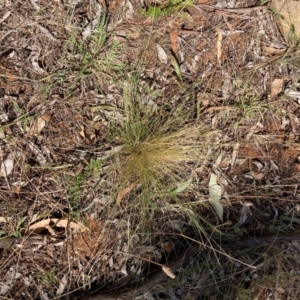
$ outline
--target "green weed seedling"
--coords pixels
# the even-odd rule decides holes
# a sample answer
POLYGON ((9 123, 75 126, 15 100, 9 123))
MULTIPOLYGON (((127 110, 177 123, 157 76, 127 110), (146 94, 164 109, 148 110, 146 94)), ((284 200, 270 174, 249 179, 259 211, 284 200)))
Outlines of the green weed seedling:
POLYGON ((47 288, 51 287, 51 285, 55 283, 56 279, 55 276, 56 268, 54 267, 45 274, 40 274, 36 276, 41 280, 41 281, 47 288))
POLYGON ((271 0, 261 0, 260 5, 261 6, 268 4, 270 1, 271 0))
POLYGON ((158 6, 150 6, 146 8, 148 9, 141 9, 140 13, 146 17, 150 17, 156 19, 160 17, 170 15, 177 12, 181 11, 186 8, 192 5, 193 5, 194 1, 192 0, 169 0, 166 5, 158 6))
POLYGON ((75 178, 70 176, 70 177, 67 178, 68 191, 69 199, 70 199, 69 202, 72 209, 72 211, 76 211, 79 209, 80 205, 80 201, 82 193, 82 189, 85 182, 85 178, 84 174, 80 174, 76 176, 75 177, 75 178))
MULTIPOLYGON (((83 198, 84 194, 84 186, 86 185, 87 181, 91 179, 93 177, 98 177, 101 171, 102 163, 101 161, 95 159, 91 159, 87 166, 84 168, 82 172, 74 177, 70 176, 67 177, 67 192, 69 196, 69 200, 71 211, 76 215, 79 211, 83 211, 81 209, 81 199, 83 198)), ((87 211, 87 208, 83 209, 87 211)))
MULTIPOLYGON (((102 81, 103 77, 112 78, 115 73, 125 68, 124 64, 119 61, 118 54, 121 49, 121 45, 119 43, 110 40, 111 35, 107 33, 108 17, 106 14, 102 14, 96 27, 92 34, 84 39, 82 36, 82 29, 75 30, 67 42, 65 48, 62 61, 60 63, 62 67, 58 69, 49 76, 43 79, 44 83, 43 88, 45 95, 51 91, 54 87, 58 87, 63 84, 70 83, 67 87, 66 99, 72 97, 82 83, 87 79, 92 79, 96 85, 102 81)), ((96 89, 101 90, 101 86, 95 86, 96 89)))
POLYGON ((102 166, 102 162, 100 160, 94 159, 92 158, 89 162, 89 163, 85 168, 86 172, 90 173, 93 176, 98 176, 101 170, 102 166))

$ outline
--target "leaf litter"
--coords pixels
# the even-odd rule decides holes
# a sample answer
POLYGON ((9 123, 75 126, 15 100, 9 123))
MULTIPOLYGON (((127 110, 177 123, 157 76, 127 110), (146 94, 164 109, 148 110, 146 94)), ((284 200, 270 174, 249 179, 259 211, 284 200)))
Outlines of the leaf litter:
MULTIPOLYGON (((1 222, 1 237, 29 235, 26 229, 30 228, 42 237, 57 236, 66 239, 66 247, 58 250, 50 243, 39 246, 39 252, 29 245, 15 250, 9 265, 3 260, 0 278, 7 278, 0 293, 5 297, 20 299, 25 295, 46 299, 90 285, 94 280, 108 289, 115 281, 129 279, 140 266, 148 267, 141 257, 147 245, 149 260, 158 261, 164 257, 164 246, 167 241, 176 257, 187 242, 182 236, 188 237, 196 230, 192 225, 196 218, 205 216, 210 224, 198 237, 200 242, 209 243, 220 242, 216 234, 216 229, 240 239, 254 232, 274 233, 266 228, 275 220, 280 228, 283 224, 280 217, 290 218, 289 223, 296 227, 295 220, 300 212, 294 210, 298 195, 299 151, 297 147, 299 127, 298 117, 299 77, 297 66, 284 63, 284 59, 297 59, 297 51, 293 51, 281 60, 287 43, 277 31, 275 18, 269 10, 259 7, 259 1, 199 1, 181 11, 157 19, 152 16, 142 16, 139 10, 140 4, 132 1, 111 1, 106 8, 101 1, 83 1, 48 2, 38 1, 19 2, 16 8, 9 0, 0 8, 1 26, 0 40, 1 152, 1 216, 5 222, 1 222), (128 74, 134 74, 138 68, 140 79, 138 88, 162 119, 174 108, 179 108, 176 113, 182 117, 192 111, 195 117, 186 121, 196 122, 206 135, 200 154, 207 157, 196 162, 182 162, 175 175, 181 179, 172 189, 167 188, 169 203, 156 194, 149 209, 143 211, 136 201, 141 186, 129 182, 115 194, 111 192, 120 180, 120 169, 110 167, 122 165, 122 141, 119 136, 111 140, 110 128, 112 121, 123 122, 127 117, 122 109, 123 86, 118 83, 128 80, 128 74), (110 13, 108 25, 100 39, 106 44, 93 44, 98 33, 97 21, 107 8, 110 13), (13 269, 24 282, 9 281, 13 269), (36 214, 42 217, 33 224, 26 224, 36 214), (53 267, 57 267, 54 282, 49 282, 53 267), (241 200, 255 202, 252 206, 238 204, 241 200), (280 42, 285 47, 276 48, 274 41, 280 42), (214 211, 204 205, 209 200, 214 211), (81 222, 88 230, 81 233, 81 222), (51 226, 53 220, 62 226, 51 226), (29 6, 36 14, 28 14, 29 6), (79 225, 78 231, 68 230, 79 225), (122 207, 116 207, 116 198, 122 207), (283 96, 293 98, 286 101, 283 96), (147 217, 141 222, 143 213, 147 217), (32 273, 39 274, 34 279, 32 273)), ((174 296, 183 299, 193 287, 193 283, 185 281, 179 286, 172 288, 174 296)), ((206 283, 206 290, 196 288, 202 298, 215 293, 215 288, 206 283)), ((210 282, 223 282, 217 270, 210 282)), ((202 275, 195 270, 192 276, 197 281, 202 275)))

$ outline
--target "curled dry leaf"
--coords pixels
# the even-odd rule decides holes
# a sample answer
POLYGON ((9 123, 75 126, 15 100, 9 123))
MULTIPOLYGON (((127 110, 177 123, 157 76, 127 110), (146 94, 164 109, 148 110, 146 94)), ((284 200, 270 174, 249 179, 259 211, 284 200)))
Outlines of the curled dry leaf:
POLYGON ((50 225, 45 225, 45 229, 47 229, 50 234, 55 236, 57 234, 55 232, 50 225))
POLYGON ((62 295, 62 294, 64 291, 67 285, 68 281, 68 274, 64 274, 63 278, 60 281, 59 286, 56 292, 56 296, 58 297, 58 296, 62 295))
MULTIPOLYGON (((299 99, 300 97, 300 92, 296 90, 293 90, 289 88, 285 90, 285 94, 290 97, 294 98, 298 98, 299 99)), ((299 100, 298 102, 300 104, 299 100)))
POLYGON ((12 219, 9 217, 1 217, 0 215, 0 223, 6 223, 10 221, 12 219))
POLYGON ((81 129, 79 133, 81 137, 82 136, 84 139, 85 137, 84 126, 81 125, 80 127, 81 129))
POLYGON ((0 170, 1 176, 6 177, 11 174, 12 171, 14 166, 14 161, 12 160, 14 159, 9 158, 5 159, 1 164, 1 166, 0 170))
POLYGON ((273 47, 265 46, 264 48, 264 52, 267 54, 272 55, 281 54, 285 52, 286 50, 286 48, 280 49, 273 47))
POLYGON ((274 79, 271 85, 271 98, 273 98, 281 92, 283 88, 283 79, 274 79))
POLYGON ((30 0, 31 5, 35 8, 33 9, 37 9, 35 10, 40 11, 40 5, 39 7, 36 3, 39 1, 35 0, 30 0))
POLYGON ((45 157, 42 153, 42 152, 37 145, 36 145, 30 141, 29 142, 28 140, 27 145, 30 150, 35 156, 35 158, 40 165, 44 165, 47 161, 45 157))
POLYGON ((252 170, 250 172, 254 179, 257 180, 263 180, 265 176, 263 172, 252 170))
POLYGON ((11 11, 7 11, 9 12, 6 12, 0 21, 0 25, 2 23, 7 19, 8 19, 11 14, 11 11))
POLYGON ((8 115, 5 113, 1 113, 0 116, 0 122, 1 124, 7 122, 9 119, 8 115))
POLYGON ((35 25, 38 27, 45 37, 46 37, 51 41, 55 43, 59 42, 58 41, 50 32, 48 29, 38 24, 35 25))
POLYGON ((168 60, 168 57, 164 49, 158 44, 156 46, 158 54, 159 61, 163 64, 167 64, 168 60))
POLYGON ((46 124, 46 122, 49 122, 51 118, 51 115, 49 114, 45 114, 41 116, 37 118, 37 119, 33 124, 29 130, 28 133, 29 135, 34 134, 38 134, 42 131, 46 124))
POLYGON ((173 52, 176 57, 178 56, 179 49, 178 44, 178 31, 176 30, 172 30, 170 33, 171 47, 173 52))
POLYGON ((243 205, 239 213, 238 225, 242 225, 249 221, 249 217, 250 218, 252 214, 250 206, 243 205))
POLYGON ((33 67, 34 70, 39 74, 45 74, 46 72, 39 66, 38 62, 39 58, 38 55, 33 55, 31 58, 31 63, 33 67))
POLYGON ((36 161, 41 165, 42 165, 46 164, 47 160, 46 159, 37 145, 36 145, 30 141, 28 141, 27 144, 28 147, 32 152, 35 156, 36 161))
POLYGON ((254 164, 258 171, 259 170, 260 171, 264 169, 264 166, 261 162, 254 160, 253 161, 252 160, 253 166, 254 164))
POLYGON ((217 176, 213 173, 211 173, 211 175, 209 183, 209 201, 212 206, 217 214, 221 221, 223 221, 223 207, 221 203, 220 204, 222 190, 221 192, 221 187, 217 182, 217 176))
POLYGON ((173 279, 176 277, 172 270, 168 267, 164 265, 162 267, 163 272, 169 277, 173 279))
POLYGON ((135 40, 139 38, 141 34, 140 32, 135 32, 128 34, 128 38, 132 40, 135 40))
POLYGON ((45 229, 47 229, 50 224, 52 223, 57 227, 70 228, 79 230, 83 233, 86 229, 84 226, 76 223, 75 222, 64 219, 50 218, 51 219, 46 219, 38 222, 30 226, 29 225, 29 230, 35 233, 38 233, 45 229))
POLYGON ((119 191, 117 197, 117 203, 119 206, 121 202, 124 197, 134 188, 138 181, 136 181, 127 187, 119 191))

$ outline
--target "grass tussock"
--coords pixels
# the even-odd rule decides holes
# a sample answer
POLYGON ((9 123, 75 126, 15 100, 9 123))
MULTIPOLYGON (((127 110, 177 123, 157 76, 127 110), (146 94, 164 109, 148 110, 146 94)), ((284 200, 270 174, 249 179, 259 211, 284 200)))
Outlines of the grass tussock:
POLYGON ((134 86, 133 89, 126 93, 124 99, 124 119, 122 123, 114 126, 114 134, 121 142, 123 146, 119 154, 120 160, 120 185, 121 189, 126 187, 135 182, 137 184, 144 195, 155 194, 160 196, 165 193, 183 184, 190 174, 187 174, 183 167, 185 163, 197 161, 200 157, 201 142, 203 138, 199 127, 195 122, 191 120, 188 112, 184 113, 179 109, 169 111, 163 118, 161 116, 162 110, 158 108, 155 109, 143 106, 141 94, 137 93, 134 86))
POLYGON ((141 141, 138 136, 134 139, 125 141, 125 145, 121 153, 124 159, 122 163, 122 176, 125 180, 130 182, 138 180, 143 187, 149 186, 152 188, 158 185, 156 183, 162 183, 162 179, 167 179, 167 182, 180 176, 179 172, 181 163, 195 159, 197 154, 197 145, 192 138, 197 138, 197 128, 192 128, 186 127, 186 128, 173 132, 167 133, 160 135, 160 132, 150 133, 141 141))

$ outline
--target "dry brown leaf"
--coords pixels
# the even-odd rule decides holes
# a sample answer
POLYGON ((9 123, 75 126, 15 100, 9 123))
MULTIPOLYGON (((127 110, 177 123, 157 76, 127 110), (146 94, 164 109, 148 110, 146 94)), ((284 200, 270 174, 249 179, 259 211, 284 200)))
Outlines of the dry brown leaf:
POLYGON ((37 119, 33 124, 29 130, 28 133, 29 135, 34 134, 38 134, 42 131, 46 124, 46 122, 49 122, 51 118, 51 115, 49 114, 45 114, 41 116, 37 118, 37 119))
POLYGON ((282 32, 284 37, 287 42, 290 42, 291 36, 294 35, 298 38, 300 37, 300 17, 299 19, 300 2, 298 1, 286 0, 285 1, 281 0, 273 0, 272 5, 277 13, 282 17, 278 18, 279 27, 282 32), (293 35, 292 33, 293 30, 293 35))
POLYGON ((176 57, 177 57, 179 51, 178 42, 178 31, 176 30, 171 30, 170 34, 171 46, 173 52, 176 57))
POLYGON ((7 19, 8 19, 11 14, 11 11, 6 12, 5 14, 0 21, 0 25, 2 23, 7 19))
POLYGON ((271 85, 271 98, 273 98, 281 92, 283 87, 283 81, 284 83, 283 79, 274 79, 271 85))
POLYGON ((52 227, 50 225, 46 225, 45 228, 46 229, 47 229, 49 233, 53 236, 54 235, 55 237, 56 234, 52 227))
POLYGON ((123 198, 134 188, 137 183, 137 181, 135 181, 135 182, 131 184, 127 187, 119 191, 117 197, 117 204, 120 205, 123 198))
POLYGON ((168 58, 167 54, 163 48, 158 44, 157 43, 156 47, 158 55, 158 56, 160 63, 165 64, 167 64, 168 60, 168 58))
POLYGON ((281 49, 276 48, 267 46, 264 47, 264 52, 267 54, 272 55, 284 53, 286 50, 285 48, 281 49))
POLYGON ((38 233, 45 229, 52 223, 54 223, 54 226, 59 227, 77 229, 83 232, 87 229, 83 226, 74 222, 67 220, 63 219, 51 218, 50 219, 46 219, 38 222, 30 226, 29 225, 29 230, 34 232, 37 233, 38 233))
POLYGON ((45 121, 48 122, 51 120, 51 114, 45 114, 40 117, 45 121))
POLYGON ((81 125, 80 127, 81 129, 80 133, 79 131, 80 137, 81 135, 84 139, 85 137, 84 126, 81 125))
POLYGON ((15 194, 19 194, 21 191, 21 186, 19 185, 17 186, 16 186, 12 188, 12 192, 17 193, 15 194))
MULTIPOLYGON (((114 0, 112 1, 110 1, 109 7, 108 9, 111 14, 112 14, 114 13, 118 3, 118 1, 114 0)), ((105 2, 103 7, 105 7, 107 5, 105 2)))
POLYGON ((68 282, 68 278, 69 278, 68 274, 64 274, 63 278, 60 280, 59 285, 59 286, 56 292, 56 296, 59 297, 65 290, 68 282))
POLYGON ((12 173, 14 166, 14 160, 12 158, 8 157, 8 158, 4 160, 1 164, 0 171, 0 176, 6 177, 12 173))
POLYGON ((245 206, 243 205, 239 213, 239 215, 238 224, 241 225, 245 224, 249 219, 252 214, 251 212, 251 208, 249 206, 245 206))
POLYGON ((135 32, 128 34, 128 38, 132 40, 135 40, 140 37, 141 33, 139 32, 135 32))
POLYGON ((251 172, 251 175, 255 178, 253 179, 259 180, 263 180, 265 176, 263 172, 262 172, 251 170, 250 174, 251 172))
POLYGON ((41 75, 46 73, 47 72, 43 70, 40 66, 38 62, 39 61, 39 57, 37 53, 34 53, 31 57, 31 64, 33 68, 37 73, 41 75))
POLYGON ((45 157, 42 152, 37 145, 30 141, 29 142, 28 140, 27 145, 30 150, 35 156, 36 161, 41 165, 47 164, 46 163, 47 161, 45 157))
POLYGON ((163 272, 169 277, 173 279, 176 277, 172 270, 168 267, 163 265, 162 268, 163 272))
POLYGON ((0 223, 5 223, 10 221, 12 219, 9 217, 1 217, 0 215, 0 223))
POLYGON ((217 33, 217 41, 216 45, 217 51, 217 59, 219 64, 221 65, 222 48, 222 41, 223 35, 221 30, 217 27, 216 29, 217 33))

